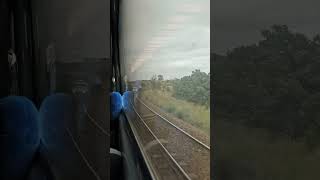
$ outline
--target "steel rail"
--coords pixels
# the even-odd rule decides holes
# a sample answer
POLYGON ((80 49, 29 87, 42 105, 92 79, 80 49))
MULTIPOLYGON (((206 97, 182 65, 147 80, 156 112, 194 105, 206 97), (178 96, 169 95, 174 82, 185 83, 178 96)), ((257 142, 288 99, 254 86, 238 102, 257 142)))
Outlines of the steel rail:
POLYGON ((158 143, 164 150, 168 156, 169 156, 171 161, 175 164, 185 177, 186 179, 191 180, 191 179, 187 173, 185 171, 174 158, 166 148, 156 136, 149 127, 144 121, 143 119, 137 111, 132 103, 133 102, 130 102, 132 106, 133 109, 139 118, 140 120, 148 130, 158 143))
POLYGON ((140 98, 136 97, 136 99, 152 112, 162 119, 163 120, 168 123, 172 126, 177 129, 190 138, 195 141, 199 144, 204 147, 208 150, 210 150, 210 147, 204 143, 194 137, 179 127, 168 120, 164 117, 160 115, 160 114, 156 112, 145 104, 140 98))

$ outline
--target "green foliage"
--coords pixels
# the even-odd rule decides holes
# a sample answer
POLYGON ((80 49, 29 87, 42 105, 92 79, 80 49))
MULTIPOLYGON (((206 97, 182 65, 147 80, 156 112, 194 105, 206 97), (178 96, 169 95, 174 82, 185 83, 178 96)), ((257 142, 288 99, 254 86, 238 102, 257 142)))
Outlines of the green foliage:
POLYGON ((200 105, 202 105, 208 108, 210 105, 210 73, 201 72, 201 71, 197 69, 194 71, 192 71, 192 74, 188 76, 185 76, 180 79, 168 80, 164 80, 163 75, 153 75, 150 81, 142 81, 142 85, 143 89, 161 90, 164 92, 172 92, 174 97, 179 99, 184 100, 200 105))
POLYGON ((295 180, 306 179, 304 180, 316 179, 320 176, 320 172, 318 169, 318 164, 320 160, 320 149, 313 146, 313 152, 310 152, 309 148, 303 143, 299 141, 293 141, 284 136, 278 136, 275 140, 272 133, 265 129, 261 129, 249 128, 243 125, 226 121, 226 119, 222 119, 214 122, 215 149, 215 153, 220 155, 215 156, 213 168, 214 170, 213 179, 234 180, 232 179, 255 180, 295 180))
POLYGON ((151 103, 161 108, 166 112, 180 119, 181 119, 202 130, 206 133, 209 134, 210 128, 210 113, 209 109, 203 106, 183 100, 178 99, 172 96, 173 95, 169 92, 165 92, 158 90, 149 89, 145 89, 141 92, 140 96, 143 100, 147 100, 151 103))
POLYGON ((199 70, 194 70, 190 76, 186 76, 180 79, 174 81, 173 84, 174 94, 173 92, 174 97, 192 102, 197 104, 204 105, 208 107, 209 106, 210 86, 210 77, 208 73, 202 72, 199 70))
POLYGON ((154 89, 160 89, 161 87, 161 83, 158 79, 157 81, 157 75, 153 75, 150 81, 151 83, 151 88, 154 89))
POLYGON ((176 111, 176 116, 181 119, 185 118, 184 117, 184 116, 183 112, 179 111, 177 113, 176 111))
POLYGON ((176 109, 176 107, 171 104, 170 104, 166 106, 164 106, 164 108, 165 110, 170 113, 175 113, 176 109))
POLYGON ((158 75, 158 81, 163 81, 164 79, 163 75, 158 75))
POLYGON ((212 56, 214 63, 213 86, 214 102, 216 109, 219 113, 229 114, 231 122, 239 122, 239 119, 244 119, 244 124, 253 127, 264 128, 275 134, 283 134, 288 136, 295 140, 306 138, 314 142, 319 140, 311 137, 318 137, 309 131, 320 131, 320 121, 319 106, 320 102, 319 98, 320 86, 320 36, 318 35, 311 40, 303 34, 290 31, 288 27, 284 25, 274 25, 269 29, 261 31, 263 39, 256 44, 245 46, 241 46, 228 51, 227 56, 222 56, 214 54, 212 56))

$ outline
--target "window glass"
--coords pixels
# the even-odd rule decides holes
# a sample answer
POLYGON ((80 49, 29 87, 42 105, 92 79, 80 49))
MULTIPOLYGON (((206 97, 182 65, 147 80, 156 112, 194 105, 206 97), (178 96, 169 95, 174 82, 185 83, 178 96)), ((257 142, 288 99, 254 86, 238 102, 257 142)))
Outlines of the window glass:
POLYGON ((250 0, 216 0, 213 7, 213 52, 212 57, 214 62, 213 69, 213 91, 215 102, 214 126, 215 148, 215 160, 213 170, 214 179, 233 180, 244 179, 249 180, 266 179, 280 180, 299 179, 310 180, 320 178, 320 172, 318 168, 320 145, 319 141, 320 135, 320 93, 320 40, 320 25, 317 21, 320 16, 318 8, 319 2, 308 0, 304 1, 286 0, 277 1, 263 0, 258 1, 250 0))
POLYGON ((166 0, 137 0, 133 1, 125 0, 121 3, 120 14, 120 49, 122 80, 123 86, 129 97, 128 106, 132 106, 132 111, 126 111, 130 116, 130 121, 138 139, 142 151, 145 155, 151 170, 158 179, 209 179, 210 171, 210 109, 210 6, 210 0, 178 0, 174 1, 166 0))

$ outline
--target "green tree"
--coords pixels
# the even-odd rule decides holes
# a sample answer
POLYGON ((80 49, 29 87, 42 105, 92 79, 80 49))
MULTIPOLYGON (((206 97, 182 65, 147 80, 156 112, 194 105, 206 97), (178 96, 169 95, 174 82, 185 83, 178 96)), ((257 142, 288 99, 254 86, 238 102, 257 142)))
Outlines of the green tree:
POLYGON ((158 79, 159 81, 163 81, 164 79, 163 75, 158 75, 158 79))
POLYGON ((154 89, 160 89, 160 83, 157 79, 157 75, 153 75, 151 78, 151 88, 154 89))
POLYGON ((204 105, 208 107, 209 106, 210 88, 210 77, 208 73, 202 72, 198 69, 194 71, 193 70, 191 75, 189 76, 185 76, 180 79, 174 81, 173 86, 174 92, 174 96, 177 98, 185 100, 196 103, 197 104, 204 105))
POLYGON ((236 122, 243 123, 250 126, 269 129, 273 133, 285 134, 295 139, 302 137, 308 137, 315 129, 311 128, 310 121, 318 122, 318 115, 314 113, 317 108, 311 108, 316 106, 315 98, 320 91, 320 36, 318 35, 311 39, 300 33, 291 32, 288 27, 284 25, 274 25, 269 29, 261 30, 262 40, 255 44, 244 46, 240 46, 228 51, 227 55, 223 56, 215 54, 211 56, 214 64, 213 79, 213 90, 215 110, 217 112, 227 114, 232 122, 236 122))

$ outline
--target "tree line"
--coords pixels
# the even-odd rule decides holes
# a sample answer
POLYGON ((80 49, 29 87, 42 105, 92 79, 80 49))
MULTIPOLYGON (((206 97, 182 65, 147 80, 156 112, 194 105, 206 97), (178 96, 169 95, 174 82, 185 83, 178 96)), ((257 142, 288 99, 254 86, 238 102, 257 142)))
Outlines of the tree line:
POLYGON ((258 42, 254 44, 244 46, 240 46, 228 51, 225 55, 212 54, 211 59, 213 66, 213 76, 212 80, 213 86, 213 95, 215 110, 217 113, 228 115, 230 121, 242 123, 248 126, 267 129, 271 132, 277 134, 284 134, 295 140, 304 139, 310 147, 317 145, 320 137, 320 35, 310 38, 303 34, 291 31, 286 25, 274 25, 268 29, 261 31, 262 39, 258 42))
POLYGON ((191 102, 196 104, 205 106, 209 108, 210 102, 210 73, 202 72, 198 69, 192 71, 191 75, 183 77, 179 79, 169 80, 164 80, 163 75, 153 75, 149 81, 143 81, 141 86, 144 86, 144 89, 151 89, 171 92, 175 98, 191 102))
POLYGON ((195 69, 197 70, 191 72, 193 73, 189 76, 185 76, 180 79, 174 80, 172 84, 173 86, 173 96, 179 99, 181 99, 201 105, 208 107, 210 103, 210 73, 201 72, 199 69, 195 69))

